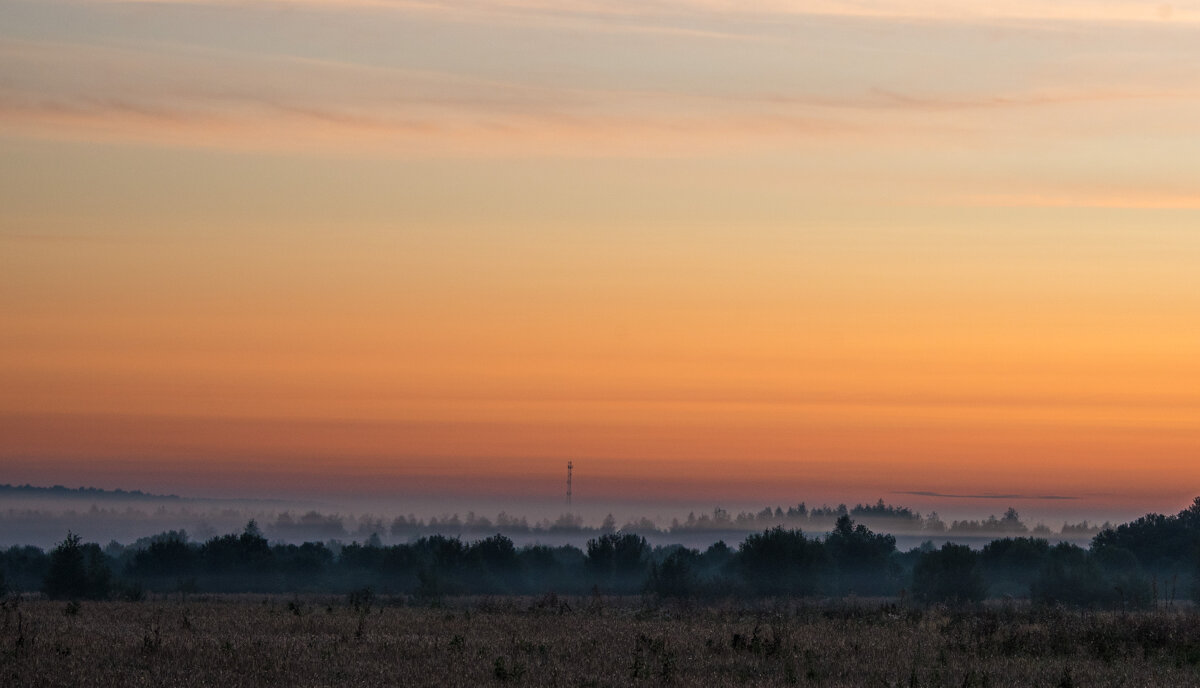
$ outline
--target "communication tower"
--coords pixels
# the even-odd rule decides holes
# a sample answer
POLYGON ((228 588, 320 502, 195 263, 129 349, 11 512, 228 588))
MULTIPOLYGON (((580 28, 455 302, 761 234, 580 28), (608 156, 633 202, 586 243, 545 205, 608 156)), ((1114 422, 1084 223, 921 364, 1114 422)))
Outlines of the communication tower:
POLYGON ((568 460, 567 469, 567 482, 566 503, 569 512, 571 508, 572 496, 572 477, 573 463, 568 460))

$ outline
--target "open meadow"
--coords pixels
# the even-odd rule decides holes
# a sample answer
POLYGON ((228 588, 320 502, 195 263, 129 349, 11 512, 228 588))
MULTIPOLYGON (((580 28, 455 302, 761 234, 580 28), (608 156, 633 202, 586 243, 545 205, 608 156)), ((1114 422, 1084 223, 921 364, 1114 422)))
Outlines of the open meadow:
POLYGON ((912 607, 884 601, 715 603, 699 605, 656 605, 639 598, 566 597, 454 599, 437 606, 412 606, 402 599, 382 599, 363 594, 346 597, 178 596, 135 602, 69 602, 14 598, 4 602, 0 624, 0 684, 16 686, 386 686, 615 686, 688 685, 721 686, 1194 686, 1200 683, 1200 617, 1190 607, 1136 612, 1087 612, 1005 605, 958 610, 912 607))

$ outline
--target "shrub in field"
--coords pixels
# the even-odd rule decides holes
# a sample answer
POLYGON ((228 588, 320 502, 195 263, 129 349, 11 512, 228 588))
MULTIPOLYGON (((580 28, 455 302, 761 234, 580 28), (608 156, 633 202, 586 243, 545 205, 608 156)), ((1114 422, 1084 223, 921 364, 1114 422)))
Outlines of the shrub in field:
POLYGON ((979 555, 967 546, 945 543, 940 550, 923 553, 913 569, 913 593, 916 598, 927 602, 975 603, 985 598, 986 590, 979 564, 979 555))
POLYGON ((493 674, 496 680, 503 682, 506 681, 520 681, 527 671, 523 663, 513 660, 507 663, 502 655, 495 658, 493 665, 493 674))
POLYGON ((370 609, 375 600, 375 595, 373 590, 369 587, 364 587, 352 591, 347 594, 347 604, 356 611, 365 613, 370 611, 370 609))

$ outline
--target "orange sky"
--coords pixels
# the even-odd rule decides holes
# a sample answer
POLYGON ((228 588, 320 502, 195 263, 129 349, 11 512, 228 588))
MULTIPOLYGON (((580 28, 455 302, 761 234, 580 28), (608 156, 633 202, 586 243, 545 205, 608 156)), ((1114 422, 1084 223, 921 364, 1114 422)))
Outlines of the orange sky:
POLYGON ((691 1, 645 3, 95 2, 0 0, 0 482, 68 483, 189 493, 337 493, 556 496, 569 458, 590 498, 765 503, 877 498, 907 491, 1075 496, 1089 509, 1178 509, 1200 490, 1200 5, 1123 2, 1023 3, 976 11, 930 0, 811 5, 691 1))

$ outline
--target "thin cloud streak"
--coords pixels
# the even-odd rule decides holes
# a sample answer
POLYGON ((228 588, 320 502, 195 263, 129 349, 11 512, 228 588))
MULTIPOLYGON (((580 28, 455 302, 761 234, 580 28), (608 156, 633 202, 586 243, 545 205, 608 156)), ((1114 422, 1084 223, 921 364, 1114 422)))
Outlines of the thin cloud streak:
POLYGON ((896 143, 927 146, 932 142, 987 138, 991 117, 974 122, 958 113, 1082 106, 1105 102, 1197 100, 1200 94, 1186 89, 1049 89, 979 96, 923 95, 897 89, 871 88, 860 94, 788 93, 733 94, 689 88, 670 90, 562 86, 480 78, 471 75, 267 55, 249 56, 191 50, 127 49, 63 43, 8 40, 0 44, 8 77, 0 85, 0 119, 10 130, 49 138, 144 141, 241 149, 338 148, 372 149, 381 146, 393 152, 476 154, 503 153, 548 154, 710 151, 779 144, 786 141, 896 143), (930 112, 956 117, 944 122, 927 119, 930 112))
POLYGON ((1043 495, 1014 493, 998 494, 956 494, 931 491, 914 490, 912 491, 897 491, 892 494, 942 498, 981 500, 1039 500, 1052 501, 1079 500, 1081 497, 1062 495, 1043 495))

